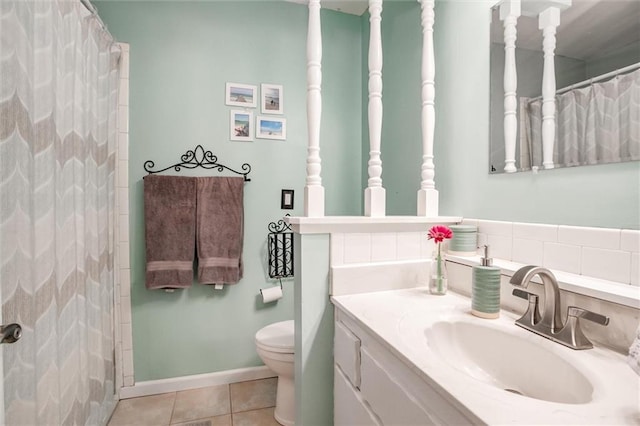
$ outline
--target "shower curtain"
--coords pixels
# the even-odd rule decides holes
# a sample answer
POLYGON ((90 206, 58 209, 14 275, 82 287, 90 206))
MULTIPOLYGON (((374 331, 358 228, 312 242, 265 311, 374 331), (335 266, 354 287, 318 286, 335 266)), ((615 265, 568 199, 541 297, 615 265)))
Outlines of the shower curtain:
MULTIPOLYGON (((616 76, 611 80, 572 90, 556 96, 556 134, 553 158, 554 165, 570 166, 608 163, 622 161, 640 160, 640 69, 627 74, 616 76)), ((520 98, 520 168, 525 169, 542 165, 542 138, 541 134, 542 122, 542 99, 520 98)))
POLYGON ((17 322, 23 326, 23 338, 11 345, 3 345, 5 422, 9 425, 53 425, 104 424, 115 404, 114 379, 113 295, 114 289, 114 206, 118 49, 110 36, 78 0, 0 0, 0 272, 3 324, 17 322))

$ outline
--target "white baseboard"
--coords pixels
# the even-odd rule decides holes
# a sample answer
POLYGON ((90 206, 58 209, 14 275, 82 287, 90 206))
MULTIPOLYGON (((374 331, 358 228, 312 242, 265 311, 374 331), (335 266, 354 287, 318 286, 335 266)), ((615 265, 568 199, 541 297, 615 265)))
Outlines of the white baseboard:
POLYGON ((121 387, 119 393, 120 399, 126 399, 157 394, 180 391, 224 384, 274 377, 276 377, 275 373, 265 366, 259 366, 202 374, 163 379, 139 382, 130 387, 121 387))

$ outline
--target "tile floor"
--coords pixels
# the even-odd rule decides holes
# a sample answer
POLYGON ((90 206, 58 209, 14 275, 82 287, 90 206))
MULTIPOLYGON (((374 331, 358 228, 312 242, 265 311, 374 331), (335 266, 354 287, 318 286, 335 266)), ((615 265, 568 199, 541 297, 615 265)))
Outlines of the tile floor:
POLYGON ((119 401, 107 426, 280 426, 273 417, 276 395, 277 377, 210 387, 128 399, 119 401))

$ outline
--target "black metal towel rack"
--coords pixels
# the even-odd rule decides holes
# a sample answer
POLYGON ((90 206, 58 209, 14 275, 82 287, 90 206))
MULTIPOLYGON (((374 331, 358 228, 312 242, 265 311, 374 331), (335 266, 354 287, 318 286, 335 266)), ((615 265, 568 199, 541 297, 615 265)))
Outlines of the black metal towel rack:
POLYGON ((268 256, 269 278, 279 278, 294 277, 294 271, 293 238, 293 233, 290 226, 282 220, 269 223, 268 228, 269 232, 268 237, 268 256))
POLYGON ((243 176, 245 182, 252 181, 248 176, 251 170, 251 166, 247 163, 243 163, 241 167, 242 171, 238 171, 219 163, 217 157, 210 151, 205 151, 201 145, 197 145, 194 150, 189 150, 180 157, 180 162, 162 169, 160 170, 151 170, 155 167, 155 163, 151 159, 144 162, 144 170, 150 174, 163 172, 172 168, 178 173, 182 168, 193 169, 200 167, 207 169, 216 169, 220 172, 227 170, 236 174, 243 176))

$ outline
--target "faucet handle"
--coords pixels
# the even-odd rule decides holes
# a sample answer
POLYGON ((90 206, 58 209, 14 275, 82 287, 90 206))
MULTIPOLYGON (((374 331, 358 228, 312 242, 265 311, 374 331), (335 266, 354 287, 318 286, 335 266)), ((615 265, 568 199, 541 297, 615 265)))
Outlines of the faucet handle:
POLYGON ((570 317, 583 318, 587 320, 591 321, 604 326, 608 325, 609 321, 609 317, 578 307, 572 306, 568 306, 568 316, 570 317))
POLYGON ((540 321, 541 317, 539 310, 538 295, 516 288, 517 289, 513 289, 512 294, 517 297, 528 300, 529 304, 527 310, 521 318, 516 321, 517 324, 532 326, 536 324, 540 321))
POLYGON ((579 319, 583 318, 601 325, 606 326, 609 322, 609 318, 603 315, 589 311, 585 309, 573 306, 569 306, 567 312, 568 312, 567 321, 564 327, 554 336, 554 340, 573 349, 589 349, 593 347, 593 345, 584 334, 581 329, 579 319))
POLYGON ((515 288, 517 289, 513 289, 512 294, 517 297, 521 298, 525 300, 529 300, 530 296, 535 296, 537 299, 537 295, 528 292, 520 289, 515 288))

